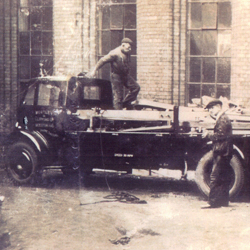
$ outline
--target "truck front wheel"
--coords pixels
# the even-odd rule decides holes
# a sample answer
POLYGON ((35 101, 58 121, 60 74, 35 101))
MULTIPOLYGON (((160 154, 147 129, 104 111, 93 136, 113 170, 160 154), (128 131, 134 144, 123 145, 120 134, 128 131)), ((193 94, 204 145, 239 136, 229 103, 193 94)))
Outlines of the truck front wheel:
POLYGON ((8 175, 15 184, 24 184, 31 183, 32 180, 34 180, 38 169, 37 162, 37 155, 34 149, 28 144, 24 142, 17 142, 10 147, 8 151, 6 160, 7 166, 6 165, 8 175))
MULTIPOLYGON (((213 153, 214 152, 210 151, 204 155, 199 162, 196 170, 195 177, 196 182, 198 187, 202 193, 205 197, 208 197, 210 189, 209 185, 210 181, 210 175, 212 170, 213 162, 213 153)), ((230 162, 231 167, 230 172, 231 179, 229 195, 231 199, 236 197, 240 192, 241 191, 244 184, 244 170, 241 162, 239 158, 235 155, 234 154, 230 162)))

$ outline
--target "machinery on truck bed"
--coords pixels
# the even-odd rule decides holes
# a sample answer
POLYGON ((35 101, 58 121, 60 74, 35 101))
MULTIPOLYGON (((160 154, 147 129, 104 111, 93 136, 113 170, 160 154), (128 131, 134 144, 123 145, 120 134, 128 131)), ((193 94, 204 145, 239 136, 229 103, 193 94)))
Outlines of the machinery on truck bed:
MULTIPOLYGON (((132 169, 157 169, 164 168, 181 170, 184 178, 188 170, 196 170, 196 182, 202 193, 207 196, 209 192, 209 176, 212 166, 212 160, 211 143, 201 136, 203 128, 213 129, 215 121, 210 117, 208 112, 201 108, 179 107, 172 105, 144 100, 138 101, 133 105, 133 110, 114 110, 112 104, 112 94, 111 83, 105 80, 82 77, 54 77, 50 76, 32 79, 17 113, 17 121, 15 129, 7 138, 5 164, 9 177, 17 184, 29 183, 37 178, 44 168, 60 167, 64 173, 79 169, 86 174, 91 173, 94 168, 124 171, 132 174, 132 169)), ((246 111, 233 107, 227 111, 233 125, 233 133, 234 153, 231 163, 231 172, 232 178, 230 192, 231 197, 236 196, 243 188, 245 173, 249 166, 249 155, 250 117, 246 111)))

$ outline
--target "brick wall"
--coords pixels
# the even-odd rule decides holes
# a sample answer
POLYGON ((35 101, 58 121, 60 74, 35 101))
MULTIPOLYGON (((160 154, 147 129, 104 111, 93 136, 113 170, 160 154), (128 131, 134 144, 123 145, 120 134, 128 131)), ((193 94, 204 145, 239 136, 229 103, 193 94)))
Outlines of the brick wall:
POLYGON ((231 100, 238 100, 241 104, 245 106, 250 107, 250 71, 250 23, 250 1, 245 0, 241 1, 236 0, 232 0, 232 36, 231 45, 232 49, 231 74, 231 100))
POLYGON ((18 92, 17 71, 18 67, 17 58, 18 60, 17 53, 17 0, 2 0, 0 3, 0 103, 2 112, 4 112, 5 116, 5 120, 9 121, 8 126, 4 127, 1 126, 0 132, 10 132, 11 128, 12 128, 15 121, 15 115, 18 103, 18 92))
POLYGON ((83 70, 83 58, 82 33, 83 35, 82 22, 83 11, 82 4, 82 0, 53 0, 53 21, 54 43, 54 75, 75 75, 83 70))
POLYGON ((183 105, 185 101, 185 61, 186 39, 185 33, 186 29, 186 1, 182 0, 181 1, 149 0, 137 0, 137 78, 141 86, 140 98, 144 98, 154 100, 183 105))
POLYGON ((53 21, 54 43, 54 69, 55 75, 75 75, 83 71, 88 72, 89 68, 93 67, 96 61, 96 0, 53 0, 53 21))

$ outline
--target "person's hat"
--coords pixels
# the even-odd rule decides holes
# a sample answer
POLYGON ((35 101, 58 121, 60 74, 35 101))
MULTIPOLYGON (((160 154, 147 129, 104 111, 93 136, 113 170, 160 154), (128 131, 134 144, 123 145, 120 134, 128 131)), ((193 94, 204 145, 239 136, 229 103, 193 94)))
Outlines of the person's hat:
POLYGON ((128 43, 132 45, 133 43, 133 41, 131 39, 127 38, 123 38, 121 42, 122 43, 128 43))
POLYGON ((209 109, 214 106, 218 104, 222 105, 222 101, 221 101, 218 99, 213 99, 215 100, 211 100, 210 103, 209 101, 205 107, 205 109, 209 109))

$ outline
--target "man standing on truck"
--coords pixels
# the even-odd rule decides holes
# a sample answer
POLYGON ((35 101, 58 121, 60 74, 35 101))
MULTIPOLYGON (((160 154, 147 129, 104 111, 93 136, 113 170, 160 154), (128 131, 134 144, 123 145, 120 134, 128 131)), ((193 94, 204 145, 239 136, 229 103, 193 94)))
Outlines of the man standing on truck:
POLYGON ((128 38, 124 38, 121 42, 121 45, 113 50, 112 50, 98 61, 94 69, 88 76, 90 77, 94 77, 96 73, 101 67, 107 63, 111 63, 111 80, 113 96, 113 106, 115 110, 120 110, 124 108, 131 109, 132 107, 131 102, 135 101, 140 90, 140 86, 132 77, 129 72, 130 70, 129 65, 131 49, 131 45, 133 44, 132 40, 128 38), (123 100, 123 86, 125 86, 129 91, 123 100))
POLYGON ((208 109, 212 118, 216 119, 216 123, 214 128, 214 132, 215 133, 211 134, 206 131, 203 132, 203 138, 208 137, 213 143, 213 166, 212 171, 210 175, 210 191, 209 195, 208 206, 201 208, 216 208, 224 206, 228 206, 229 202, 229 192, 230 178, 229 173, 230 165, 230 161, 232 157, 233 145, 231 141, 232 131, 232 127, 231 122, 227 115, 222 111, 222 102, 217 99, 211 101, 207 104, 205 108, 208 109))

